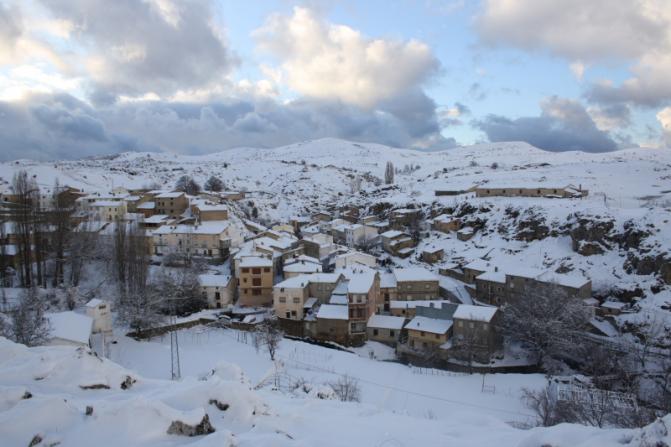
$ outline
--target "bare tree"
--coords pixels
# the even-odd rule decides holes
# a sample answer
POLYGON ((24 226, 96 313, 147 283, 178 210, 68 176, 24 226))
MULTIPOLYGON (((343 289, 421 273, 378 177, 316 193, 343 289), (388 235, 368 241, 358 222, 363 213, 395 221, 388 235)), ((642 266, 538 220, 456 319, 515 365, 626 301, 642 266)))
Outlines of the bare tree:
POLYGON ((48 339, 50 331, 49 321, 45 316, 45 305, 36 287, 32 287, 24 290, 21 294, 19 305, 13 311, 11 315, 11 325, 10 334, 12 339, 18 343, 24 344, 28 346, 36 346, 42 344, 48 339))
POLYGON ((502 307, 503 315, 500 329, 502 334, 522 343, 539 354, 541 361, 547 356, 564 358, 572 353, 581 340, 580 336, 589 320, 589 312, 579 299, 574 298, 563 291, 560 287, 553 285, 544 287, 540 286, 510 299, 509 303, 502 307))
POLYGON ((205 182, 204 187, 205 191, 219 192, 225 189, 224 183, 221 179, 215 176, 212 176, 205 182))
POLYGON ((361 393, 358 381, 354 378, 348 375, 345 375, 340 377, 337 381, 329 384, 333 389, 335 393, 342 402, 359 402, 361 393))
POLYGON ((183 192, 190 195, 196 195, 200 193, 201 189, 200 185, 191 177, 186 175, 180 177, 177 181, 175 185, 175 190, 183 192))
POLYGON ((19 280, 22 287, 30 287, 34 285, 34 274, 33 265, 34 257, 33 253, 34 245, 33 236, 35 228, 35 216, 34 209, 39 198, 39 189, 34 180, 30 178, 25 170, 21 170, 14 175, 12 182, 12 187, 16 198, 15 202, 11 204, 11 219, 14 223, 14 231, 17 237, 18 254, 20 259, 19 274, 19 280))
POLYGON ((53 192, 53 209, 49 211, 49 222, 52 228, 51 235, 51 246, 53 247, 54 267, 54 273, 52 285, 55 287, 63 283, 65 278, 66 252, 67 247, 70 241, 71 226, 70 225, 71 219, 74 209, 71 202, 67 201, 62 189, 56 179, 53 192))
POLYGON ((198 275, 200 271, 199 264, 195 263, 190 266, 182 268, 169 269, 168 267, 162 266, 152 283, 153 287, 162 298, 161 310, 164 314, 184 316, 200 311, 207 307, 207 302, 201 291, 198 275))
POLYGON ((68 279, 68 283, 75 288, 79 285, 84 267, 94 256, 98 251, 99 245, 98 234, 99 220, 87 221, 83 222, 71 232, 70 237, 69 249, 66 264, 69 272, 68 279))
POLYGON ((393 162, 388 161, 386 164, 385 173, 384 180, 385 178, 385 184, 393 184, 394 182, 394 167, 392 163, 393 162))
POLYGON ((267 350, 271 360, 274 361, 278 346, 283 337, 283 334, 275 322, 265 321, 257 326, 255 336, 255 342, 258 347, 265 347, 267 350))

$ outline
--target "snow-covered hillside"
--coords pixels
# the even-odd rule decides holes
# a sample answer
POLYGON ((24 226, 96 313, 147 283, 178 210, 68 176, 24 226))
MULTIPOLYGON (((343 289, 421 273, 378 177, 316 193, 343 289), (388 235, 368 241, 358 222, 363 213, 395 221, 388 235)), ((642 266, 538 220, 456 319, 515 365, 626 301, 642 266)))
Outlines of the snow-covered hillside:
MULTIPOLYGON (((192 175, 202 184, 211 174, 221 177, 229 190, 249 190, 249 200, 259 209, 259 218, 267 222, 285 221, 294 215, 306 215, 324 208, 354 204, 370 209, 388 210, 392 207, 418 206, 430 217, 448 211, 460 213, 481 229, 471 241, 461 242, 451 235, 434 234, 424 238, 419 247, 438 246, 445 250, 445 264, 457 259, 472 260, 486 255, 496 264, 580 272, 592 279, 595 293, 603 297, 643 298, 642 307, 657 309, 671 303, 671 292, 660 284, 660 276, 671 275, 671 211, 671 151, 639 148, 606 153, 547 152, 523 143, 491 143, 431 153, 330 139, 322 139, 271 149, 240 148, 202 156, 189 156, 160 153, 129 153, 94 159, 40 163, 24 160, 0 164, 0 183, 9 184, 14 172, 25 168, 43 187, 50 187, 55 180, 92 192, 106 192, 116 186, 137 187, 153 184, 171 187, 180 175, 192 175), (474 198, 470 195, 435 197, 435 190, 464 190, 476 184, 495 186, 564 186, 570 184, 590 190, 585 199, 555 200, 540 198, 474 198), (388 160, 398 169, 393 186, 380 184, 388 160), (596 253, 585 257, 574 245, 594 249, 596 253), (353 191, 352 183, 355 178, 361 179, 361 191, 353 191)), ((413 258, 400 264, 416 263, 413 258)))
POLYGON ((0 437, 3 447, 34 445, 86 445, 109 446, 131 445, 162 446, 190 445, 207 446, 407 446, 411 445, 512 446, 653 446, 671 442, 668 430, 671 420, 668 416, 643 429, 631 430, 606 430, 566 424, 544 429, 521 430, 464 408, 464 416, 450 419, 422 418, 384 410, 369 404, 345 403, 329 399, 328 392, 292 393, 265 390, 255 391, 241 369, 232 363, 220 363, 218 353, 211 354, 215 367, 203 371, 199 378, 191 376, 176 382, 159 379, 149 379, 109 361, 100 359, 80 347, 50 347, 28 348, 0 338, 0 437))

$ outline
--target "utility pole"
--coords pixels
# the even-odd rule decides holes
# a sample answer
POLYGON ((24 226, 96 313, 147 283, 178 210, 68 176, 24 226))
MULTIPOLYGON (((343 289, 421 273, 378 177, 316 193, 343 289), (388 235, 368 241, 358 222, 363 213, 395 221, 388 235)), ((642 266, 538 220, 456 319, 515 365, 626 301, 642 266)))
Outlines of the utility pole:
MULTIPOLYGON (((179 380, 181 377, 181 372, 179 352, 178 335, 177 331, 173 328, 170 332, 171 350, 171 376, 172 380, 179 380)), ((176 317, 174 314, 171 318, 171 325, 175 326, 176 322, 176 317)))

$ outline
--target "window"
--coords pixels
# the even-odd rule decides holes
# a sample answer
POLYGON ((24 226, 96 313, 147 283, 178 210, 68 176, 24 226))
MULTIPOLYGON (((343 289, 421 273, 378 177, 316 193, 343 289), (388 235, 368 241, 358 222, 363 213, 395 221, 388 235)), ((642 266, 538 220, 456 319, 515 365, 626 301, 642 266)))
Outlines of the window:
POLYGON ((373 329, 373 334, 374 336, 378 336, 378 329, 373 329))
POLYGON ((395 332, 394 330, 390 330, 389 333, 390 337, 395 337, 395 332))
POLYGON ((221 297, 221 296, 220 292, 215 292, 215 299, 219 300, 221 297))
POLYGON ((261 273, 261 269, 259 268, 252 268, 252 274, 259 274, 261 273))
POLYGON ((291 316, 291 312, 288 312, 287 310, 286 314, 286 318, 290 318, 291 316))
POLYGON ((283 297, 279 297, 279 302, 282 303, 286 303, 286 297, 281 296, 283 297))
POLYGON ((253 289, 252 291, 252 295, 259 296, 257 295, 261 295, 261 290, 259 289, 253 289))
POLYGON ((293 303, 296 304, 300 303, 300 298, 298 297, 293 297, 293 303))
POLYGON ((252 281, 252 285, 255 286, 261 286, 261 278, 253 278, 252 281))
POLYGON ((241 271, 243 273, 249 273, 249 268, 242 268, 241 271))
POLYGON ((421 331, 420 334, 421 336, 425 336, 425 332, 423 331, 421 331))
POLYGON ((266 267, 262 270, 266 273, 269 273, 270 272, 270 268, 268 267, 266 267))
POLYGON ((435 334, 435 338, 438 339, 440 339, 440 334, 435 334))

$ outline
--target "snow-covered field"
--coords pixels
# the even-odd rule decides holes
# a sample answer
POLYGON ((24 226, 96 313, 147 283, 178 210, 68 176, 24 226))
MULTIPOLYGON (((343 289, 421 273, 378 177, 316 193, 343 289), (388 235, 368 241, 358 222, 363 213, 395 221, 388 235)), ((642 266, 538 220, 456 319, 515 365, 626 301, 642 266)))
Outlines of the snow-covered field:
POLYGON ((497 384, 496 394, 483 394, 478 390, 481 377, 414 376, 405 365, 377 364, 375 360, 284 341, 280 353, 289 374, 311 378, 317 385, 334 374, 322 370, 346 372, 361 378, 362 403, 347 403, 317 397, 317 392, 271 390, 268 386, 255 391, 256 383, 272 365, 262 354, 234 338, 192 330, 181 332, 183 377, 180 381, 165 380, 169 362, 169 346, 164 343, 139 343, 122 339, 112 355, 132 368, 127 369, 108 360, 101 360, 85 350, 68 347, 27 348, 0 338, 0 437, 3 447, 34 445, 112 446, 129 445, 165 446, 182 445, 215 446, 414 446, 492 446, 639 446, 671 441, 667 427, 671 421, 668 417, 640 430, 605 430, 565 424, 546 429, 521 430, 504 422, 519 417, 513 389, 541 382, 542 378, 534 376, 487 376, 488 383, 497 384), (191 438, 166 433, 174 420, 196 426, 206 415, 215 432, 191 438), (293 357, 301 359, 301 367, 290 366, 293 357), (494 409, 504 404, 507 414, 494 409))

